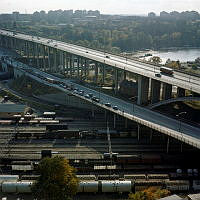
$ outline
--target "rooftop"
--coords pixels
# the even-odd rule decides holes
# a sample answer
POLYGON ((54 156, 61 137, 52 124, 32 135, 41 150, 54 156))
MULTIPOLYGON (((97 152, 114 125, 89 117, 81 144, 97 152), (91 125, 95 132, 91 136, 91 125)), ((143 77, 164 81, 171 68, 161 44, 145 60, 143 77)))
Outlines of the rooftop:
POLYGON ((16 104, 0 104, 0 113, 18 112, 22 113, 20 112, 24 112, 24 111, 27 106, 26 105, 16 104))

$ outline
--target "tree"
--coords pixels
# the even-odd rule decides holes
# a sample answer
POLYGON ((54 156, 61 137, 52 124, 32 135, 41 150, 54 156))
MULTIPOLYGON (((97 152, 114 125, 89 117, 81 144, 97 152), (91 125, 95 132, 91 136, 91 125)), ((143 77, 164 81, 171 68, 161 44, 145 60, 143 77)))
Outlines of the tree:
POLYGON ((154 63, 157 64, 161 63, 162 62, 161 58, 157 56, 154 56, 150 58, 149 61, 154 63))
POLYGON ((135 194, 131 193, 130 192, 129 197, 128 199, 131 200, 156 200, 170 195, 170 191, 169 191, 165 189, 161 189, 154 187, 150 187, 148 188, 143 191, 136 192, 135 194))
POLYGON ((75 168, 74 168, 68 164, 70 163, 65 158, 56 156, 58 157, 48 158, 44 158, 40 163, 38 167, 38 172, 39 170, 40 175, 35 184, 33 185, 32 190, 34 195, 37 199, 54 200, 65 200, 69 199, 74 195, 76 194, 78 185, 78 180, 75 174, 75 168))

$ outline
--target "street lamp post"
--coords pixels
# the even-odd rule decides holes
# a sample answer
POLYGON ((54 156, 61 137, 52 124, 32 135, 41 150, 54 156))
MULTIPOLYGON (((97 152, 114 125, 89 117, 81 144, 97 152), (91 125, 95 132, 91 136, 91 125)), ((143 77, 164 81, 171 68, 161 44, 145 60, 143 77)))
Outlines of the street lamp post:
MULTIPOLYGON (((134 102, 135 100, 138 96, 133 96, 135 97, 128 98, 134 102)), ((133 114, 135 110, 134 107, 135 109, 134 104, 134 103, 132 104, 133 106, 133 114)))
MULTIPOLYGON (((179 116, 184 115, 188 112, 181 112, 177 114, 176 117, 181 117, 179 116)), ((179 118, 179 132, 181 132, 181 118, 179 118)))
POLYGON ((182 141, 181 142, 181 152, 182 152, 183 138, 183 133, 181 131, 181 120, 180 116, 183 115, 187 114, 187 112, 181 112, 177 114, 176 117, 179 117, 179 131, 181 134, 182 141))

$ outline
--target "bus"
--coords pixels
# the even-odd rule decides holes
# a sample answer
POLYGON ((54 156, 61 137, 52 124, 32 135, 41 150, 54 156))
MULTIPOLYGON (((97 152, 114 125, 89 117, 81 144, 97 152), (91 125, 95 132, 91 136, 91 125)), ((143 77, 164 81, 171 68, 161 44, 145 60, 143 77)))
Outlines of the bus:
POLYGON ((165 67, 160 67, 160 72, 164 74, 171 75, 173 75, 173 69, 165 67))

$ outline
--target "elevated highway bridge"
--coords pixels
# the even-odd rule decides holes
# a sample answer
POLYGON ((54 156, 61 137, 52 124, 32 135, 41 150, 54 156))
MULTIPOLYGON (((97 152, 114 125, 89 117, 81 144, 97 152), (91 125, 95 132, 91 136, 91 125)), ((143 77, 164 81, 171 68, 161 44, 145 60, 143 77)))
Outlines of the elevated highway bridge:
MULTIPOLYGON (((155 103, 160 101, 160 93, 162 93, 162 99, 165 100, 170 99, 172 95, 172 85, 177 86, 177 95, 181 97, 185 95, 185 89, 200 94, 200 79, 199 77, 186 74, 179 72, 174 72, 173 76, 162 75, 161 77, 156 77, 155 74, 160 72, 160 67, 145 63, 106 53, 79 46, 62 42, 34 36, 27 35, 20 33, 14 34, 10 31, 0 30, 0 46, 15 50, 23 56, 29 57, 33 56, 37 59, 36 67, 31 67, 27 65, 23 65, 16 61, 9 59, 5 59, 3 62, 8 65, 12 65, 16 69, 24 71, 28 75, 35 79, 65 92, 73 95, 90 103, 112 112, 114 116, 119 115, 167 135, 200 149, 200 128, 191 125, 169 117, 151 110, 141 105, 147 104, 149 95, 151 98, 151 103, 155 103), (121 77, 119 77, 119 71, 125 80, 127 72, 139 75, 138 76, 138 95, 137 104, 130 103, 112 96, 105 94, 100 91, 90 89, 79 84, 73 83, 66 79, 61 79, 48 73, 57 72, 72 75, 76 73, 77 77, 82 80, 83 74, 87 76, 87 71, 91 60, 95 65, 95 81, 97 81, 100 70, 102 74, 102 80, 104 83, 105 75, 105 67, 107 66, 112 67, 114 74, 113 73, 115 89, 117 91, 119 87, 119 82, 121 77), (72 84, 80 90, 83 90, 85 94, 91 93, 95 96, 100 98, 100 102, 96 102, 91 99, 62 87, 58 84, 50 83, 30 73, 30 69, 35 72, 40 73, 41 76, 55 79, 66 84, 72 84), (43 62, 38 61, 40 56, 43 56, 43 62), (104 105, 109 102, 111 107, 104 105), (118 109, 112 109, 116 105, 118 109), (76 62, 76 71, 74 70, 76 62)), ((138 131, 140 127, 138 124, 138 131)))

